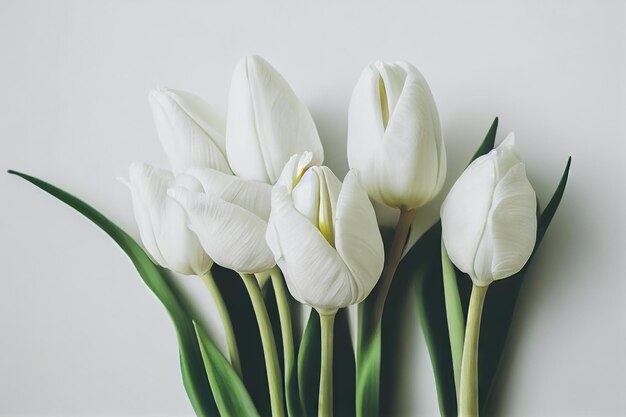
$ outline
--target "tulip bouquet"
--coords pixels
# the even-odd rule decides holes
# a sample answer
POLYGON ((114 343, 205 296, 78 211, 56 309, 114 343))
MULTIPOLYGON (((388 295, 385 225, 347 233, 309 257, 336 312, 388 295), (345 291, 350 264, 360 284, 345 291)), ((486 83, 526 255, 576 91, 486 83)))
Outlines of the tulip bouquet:
POLYGON ((485 410, 521 283, 528 265, 557 209, 567 181, 569 160, 558 188, 547 206, 541 210, 511 134, 495 149, 497 118, 467 168, 454 184, 441 208, 441 220, 416 238, 421 231, 410 230, 418 209, 432 201, 442 189, 446 175, 446 155, 437 109, 426 79, 408 62, 369 64, 355 86, 350 106, 347 146, 350 170, 342 181, 324 163, 324 150, 310 113, 277 70, 260 57, 248 56, 236 66, 231 85, 226 121, 197 95, 160 87, 148 95, 159 137, 171 166, 166 171, 143 163, 132 164, 124 183, 129 188, 143 248, 129 235, 88 204, 50 184, 26 174, 10 171, 67 203, 108 233, 130 258, 143 280, 165 307, 177 331, 183 382, 197 416, 352 416, 367 417, 397 415, 394 397, 402 367, 400 323, 406 326, 403 307, 410 299, 417 304, 418 315, 429 349, 442 416, 475 416, 485 410), (171 272, 200 278, 209 290, 220 317, 227 344, 223 353, 194 314, 171 272), (395 229, 380 227, 372 201, 399 214, 395 229), (356 324, 350 328, 348 316, 354 316, 356 324))

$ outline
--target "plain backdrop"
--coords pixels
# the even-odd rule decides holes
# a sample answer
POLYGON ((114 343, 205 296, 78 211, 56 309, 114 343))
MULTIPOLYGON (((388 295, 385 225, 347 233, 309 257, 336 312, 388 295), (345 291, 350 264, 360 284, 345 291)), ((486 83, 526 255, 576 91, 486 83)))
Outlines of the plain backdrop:
MULTIPOLYGON (((360 71, 369 61, 407 59, 419 67, 429 82, 439 108, 450 162, 445 195, 496 115, 501 117, 499 140, 513 130, 542 205, 554 190, 568 156, 574 157, 570 180, 562 203, 523 286, 496 391, 496 414, 506 416, 626 416, 626 300, 624 207, 626 8, 618 1, 396 1, 290 2, 76 1, 0 1, 0 9, 0 168, 21 170, 42 177, 84 198, 136 236, 129 194, 115 178, 125 174, 131 161, 146 161, 165 168, 167 162, 158 142, 146 98, 149 90, 159 84, 194 92, 225 113, 231 72, 239 58, 248 53, 261 54, 279 69, 311 110, 326 149, 327 163, 341 178, 347 170, 345 150, 348 101, 360 71)), ((15 177, 1 173, 0 182, 0 416, 192 416, 192 411, 181 383, 175 334, 162 307, 144 286, 128 260, 105 234, 63 205, 15 177)), ((407 310, 406 331, 412 340, 399 399, 404 415, 437 416, 437 408, 431 367, 414 309, 407 310)), ((196 278, 180 278, 209 316, 216 315, 208 295, 196 278)), ((423 225, 434 222, 441 199, 418 214, 423 225)), ((219 335, 218 323, 208 319, 208 325, 219 335)))

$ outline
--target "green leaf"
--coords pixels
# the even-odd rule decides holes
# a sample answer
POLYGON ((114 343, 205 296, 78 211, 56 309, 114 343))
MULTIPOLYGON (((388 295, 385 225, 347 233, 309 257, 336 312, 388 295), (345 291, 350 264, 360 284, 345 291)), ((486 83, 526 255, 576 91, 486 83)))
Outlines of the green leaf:
POLYGON ((356 404, 357 410, 357 415, 361 417, 371 417, 378 416, 380 411, 380 391, 382 350, 381 333, 381 326, 379 325, 369 334, 367 343, 364 343, 362 349, 359 359, 359 373, 357 381, 357 400, 356 404))
POLYGON ((488 415, 488 407, 494 381, 504 351, 505 345, 522 282, 524 281, 528 267, 537 251, 550 223, 554 216, 562 198, 566 186, 571 164, 571 156, 567 163, 560 181, 550 201, 538 219, 536 244, 530 259, 520 272, 506 279, 494 282, 490 287, 484 304, 479 349, 479 396, 482 413, 488 415))
POLYGON ((423 236, 412 250, 416 250, 411 257, 411 261, 401 263, 400 273, 412 276, 415 281, 416 289, 418 317, 423 331, 430 356, 434 374, 440 413, 444 417, 453 417, 457 415, 456 394, 454 379, 454 372, 448 324, 446 317, 444 286, 442 276, 441 249, 441 223, 437 222, 423 236))
POLYGON ((321 357, 321 328, 319 315, 316 310, 312 309, 303 334, 298 354, 298 381, 301 405, 305 416, 312 417, 317 416, 320 377, 321 357))
POLYGON ((200 327, 197 326, 194 321, 194 326, 197 336, 201 352, 208 378, 219 412, 222 417, 236 417, 241 416, 260 417, 243 383, 238 376, 229 363, 200 327))
POLYGON ((333 364, 334 386, 334 415, 344 417, 355 417, 356 373, 355 353, 350 334, 348 309, 340 309, 337 314, 334 327, 334 359, 333 364))
MULTIPOLYGON (((384 347, 382 343, 382 332, 387 330, 386 326, 390 329, 394 325, 393 332, 401 321, 399 317, 395 320, 381 325, 374 316, 375 302, 379 289, 377 285, 369 295, 358 307, 358 323, 356 351, 357 355, 356 404, 356 414, 360 417, 377 417, 382 409, 384 415, 389 415, 385 406, 385 399, 392 403, 391 396, 396 390, 386 392, 391 395, 385 396, 385 388, 381 386, 381 380, 387 372, 382 365, 385 354, 384 347)), ((394 286, 398 287, 400 284, 394 282, 390 289, 383 314, 383 324, 388 315, 392 314, 388 310, 398 309, 397 298, 393 301, 394 286)), ((394 230, 390 228, 381 228, 381 234, 383 238, 386 256, 390 248, 394 234, 394 230)), ((392 353, 396 358, 398 353, 392 353)))
POLYGON ((496 135, 499 121, 497 116, 492 123, 483 141, 472 157, 470 163, 479 157, 488 153, 494 148, 496 135))
MULTIPOLYGON (((334 395, 334 415, 344 417, 351 417, 355 415, 355 376, 356 370, 355 366, 354 351, 350 335, 347 309, 340 309, 335 317, 333 375, 334 381, 333 387, 334 395)), ((317 416, 320 378, 321 356, 321 331, 319 314, 312 308, 302 339, 298 355, 298 379, 301 404, 306 416, 311 417, 317 416)))
POLYGON ((62 201, 82 214, 93 222, 111 237, 129 257, 145 283, 149 288, 163 304, 170 316, 176 329, 179 343, 181 368, 184 384, 191 403, 197 415, 201 417, 218 416, 217 408, 211 393, 200 350, 198 344, 193 324, 186 310, 174 288, 169 284, 164 270, 153 263, 141 247, 124 231, 92 207, 74 196, 52 185, 34 177, 14 171, 8 173, 16 175, 28 181, 62 201))

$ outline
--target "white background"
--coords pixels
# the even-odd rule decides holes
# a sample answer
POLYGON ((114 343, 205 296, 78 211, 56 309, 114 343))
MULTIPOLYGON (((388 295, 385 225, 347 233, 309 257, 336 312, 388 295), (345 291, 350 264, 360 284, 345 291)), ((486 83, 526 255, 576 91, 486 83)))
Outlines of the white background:
MULTIPOLYGON (((624 206, 626 9, 616 1, 550 1, 414 2, 389 1, 303 2, 47 1, 0 1, 0 169, 14 168, 40 176, 84 198, 136 235, 128 192, 115 179, 136 159, 166 167, 166 161, 158 143, 145 96, 158 83, 195 92, 225 112, 231 72, 238 59, 249 52, 263 55, 279 69, 311 109, 326 148, 327 164, 341 176, 346 173, 345 143, 347 104, 361 69, 372 59, 406 59, 417 65, 429 81, 439 107, 449 158, 447 191, 496 115, 501 117, 500 141, 506 132, 514 130, 541 203, 545 203, 555 187, 568 155, 573 155, 572 173, 565 197, 522 291, 496 395, 499 416, 626 416, 626 288, 624 206)), ((164 310, 144 286, 123 253, 101 232, 74 212, 17 178, 0 174, 0 416, 192 416, 180 379, 175 336, 164 310)), ((402 405, 407 415, 437 416, 432 371, 413 311, 406 326, 416 343, 406 371, 402 405)), ((211 310, 209 297, 198 282, 190 277, 187 284, 211 310)), ((436 204, 419 215, 426 222, 435 220, 436 204)))

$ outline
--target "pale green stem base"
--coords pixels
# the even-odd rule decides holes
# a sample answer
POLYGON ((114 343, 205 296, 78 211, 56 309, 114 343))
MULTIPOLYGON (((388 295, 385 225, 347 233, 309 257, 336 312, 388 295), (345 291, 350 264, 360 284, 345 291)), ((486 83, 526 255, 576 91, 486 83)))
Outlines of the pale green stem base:
POLYGON ((458 399, 460 388, 460 377, 465 330, 465 319, 460 299, 454 266, 448 256, 443 240, 441 242, 441 253, 444 295, 446 313, 454 374, 454 379, 456 394, 458 399))
POLYGON ((415 209, 406 210, 402 209, 398 220, 393 239, 391 248, 389 251, 381 276, 377 285, 379 289, 376 295, 376 302, 374 308, 374 316, 375 324, 382 320, 384 305, 394 276, 398 266, 402 258, 402 254, 408 237, 409 231, 416 214, 415 209))
POLYGON ((271 410, 273 417, 284 417, 283 396, 283 389, 278 356, 271 324, 259 284, 254 275, 248 274, 240 274, 249 294, 258 323, 264 353, 270 397, 271 410))
MULTIPOLYGON (((284 359, 284 369, 285 391, 289 388, 287 386, 292 376, 292 372, 295 365, 295 355, 293 333, 293 327, 288 293, 284 279, 279 269, 276 267, 270 271, 270 275, 276 298, 281 328, 284 359)), ((291 410, 288 410, 290 415, 291 410)))
POLYGON ((318 417, 333 417, 333 346, 334 324, 336 313, 330 314, 320 314, 321 336, 321 361, 320 384, 318 411, 318 417))
POLYGON ((231 320, 225 303, 220 291, 216 284, 213 276, 210 271, 209 271, 200 277, 211 294, 223 324, 228 351, 231 364, 236 373, 241 377, 242 373, 241 363, 239 353, 231 320))
POLYGON ((478 378, 478 352, 480 328, 483 305, 488 286, 482 287, 474 285, 472 289, 468 313, 462 360, 460 382, 460 391, 458 408, 459 410, 458 417, 478 417, 479 413, 478 378))

